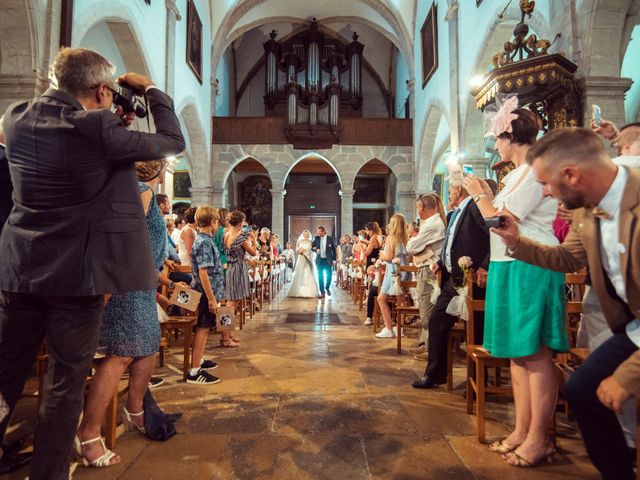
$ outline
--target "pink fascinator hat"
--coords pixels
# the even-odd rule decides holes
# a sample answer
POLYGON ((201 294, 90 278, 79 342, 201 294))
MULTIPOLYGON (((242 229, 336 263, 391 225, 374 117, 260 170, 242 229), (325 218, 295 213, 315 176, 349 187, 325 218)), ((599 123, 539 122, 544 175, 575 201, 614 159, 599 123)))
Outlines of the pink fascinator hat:
POLYGON ((518 96, 514 94, 508 95, 503 95, 499 94, 496 98, 495 104, 489 106, 484 110, 485 122, 485 136, 490 136, 497 137, 502 134, 512 132, 512 121, 519 117, 513 113, 518 107, 518 96))

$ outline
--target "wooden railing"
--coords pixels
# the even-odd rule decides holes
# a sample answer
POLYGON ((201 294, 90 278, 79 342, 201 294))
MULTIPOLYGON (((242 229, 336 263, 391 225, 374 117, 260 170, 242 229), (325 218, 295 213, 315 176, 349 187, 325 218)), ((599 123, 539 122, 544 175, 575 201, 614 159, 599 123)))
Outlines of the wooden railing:
MULTIPOLYGON (((411 119, 379 118, 341 118, 339 126, 339 143, 343 145, 403 146, 412 146, 413 125, 411 119)), ((214 144, 286 144, 290 143, 285 137, 286 123, 286 118, 270 117, 212 117, 212 140, 214 144)))

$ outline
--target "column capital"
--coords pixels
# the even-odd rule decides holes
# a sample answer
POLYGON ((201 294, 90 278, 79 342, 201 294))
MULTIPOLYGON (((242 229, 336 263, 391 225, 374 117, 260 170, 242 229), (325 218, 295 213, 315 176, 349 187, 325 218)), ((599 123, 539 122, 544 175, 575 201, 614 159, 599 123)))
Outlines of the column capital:
POLYGON ((277 198, 279 197, 282 198, 287 194, 286 190, 269 189, 272 195, 272 197, 277 198))
POLYGON ((396 196, 406 198, 408 197, 417 198, 417 195, 415 191, 399 191, 396 196))
POLYGON ((180 21, 182 17, 178 8, 175 2, 175 0, 165 0, 165 4, 167 11, 175 17, 176 21, 180 21))
POLYGON ((591 76, 582 78, 581 81, 587 91, 593 92, 597 91, 600 96, 611 97, 616 99, 629 90, 633 82, 631 78, 613 76, 609 77, 601 76, 591 76))
POLYGON ((458 1, 454 0, 449 5, 445 14, 445 21, 448 22, 452 20, 457 14, 457 13, 459 6, 458 1))
POLYGON ((347 189, 343 189, 339 191, 339 195, 343 198, 352 198, 354 195, 356 191, 352 189, 351 190, 347 189))

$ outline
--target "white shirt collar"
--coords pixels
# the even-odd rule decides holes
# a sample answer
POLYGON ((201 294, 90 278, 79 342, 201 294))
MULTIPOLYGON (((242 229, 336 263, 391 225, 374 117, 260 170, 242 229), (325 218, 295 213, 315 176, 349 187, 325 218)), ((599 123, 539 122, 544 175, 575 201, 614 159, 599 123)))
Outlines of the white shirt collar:
POLYGON ((612 217, 615 217, 618 212, 623 197, 628 175, 626 168, 622 167, 618 167, 618 171, 614 180, 606 194, 597 206, 612 217))
POLYGON ((473 198, 469 196, 470 197, 465 198, 459 205, 458 207, 460 211, 461 212, 473 199, 473 198))

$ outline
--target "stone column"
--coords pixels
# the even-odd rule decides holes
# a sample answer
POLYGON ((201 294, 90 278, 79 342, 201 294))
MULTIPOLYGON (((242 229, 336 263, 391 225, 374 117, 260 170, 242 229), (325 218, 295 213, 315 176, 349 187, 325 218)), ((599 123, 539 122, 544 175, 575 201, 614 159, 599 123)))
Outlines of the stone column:
POLYGON ((271 232, 278 234, 280 238, 284 239, 284 197, 286 194, 286 190, 279 190, 271 189, 270 191, 272 195, 272 221, 271 232))
POLYGON ((347 234, 351 235, 354 231, 353 220, 353 198, 356 190, 340 190, 339 193, 341 197, 341 227, 339 235, 343 236, 347 234))
POLYGON ((467 156, 463 157, 460 161, 464 164, 471 165, 474 171, 474 175, 480 178, 490 178, 489 169, 489 159, 483 156, 476 155, 474 156, 467 156))
POLYGON ((178 8, 174 0, 166 0, 167 15, 166 19, 165 74, 165 83, 164 90, 169 96, 174 97, 175 65, 175 44, 176 22, 181 20, 181 16, 178 8))
POLYGON ((614 77, 593 76, 582 79, 584 102, 585 107, 584 116, 584 126, 589 127, 592 114, 591 108, 592 104, 598 104, 601 108, 603 118, 614 122, 618 128, 625 124, 625 116, 624 99, 625 93, 631 86, 632 80, 628 78, 614 77))
POLYGON ((401 191, 396 194, 397 205, 394 207, 395 213, 400 213, 404 215, 406 220, 408 223, 412 222, 416 215, 415 207, 415 203, 417 196, 414 191, 401 191))
POLYGON ((224 198, 225 188, 219 188, 211 187, 211 206, 215 208, 221 208, 225 207, 224 198))
POLYGON ((212 205, 212 187, 198 187, 192 186, 191 191, 192 197, 191 202, 193 206, 199 206, 212 205))
POLYGON ((449 45, 450 87, 450 116, 449 123, 451 134, 451 153, 458 153, 462 147, 460 109, 461 98, 460 100, 459 69, 460 60, 459 49, 458 4, 457 0, 449 0, 449 4, 445 16, 445 21, 449 24, 448 29, 449 37, 448 41, 449 45))

